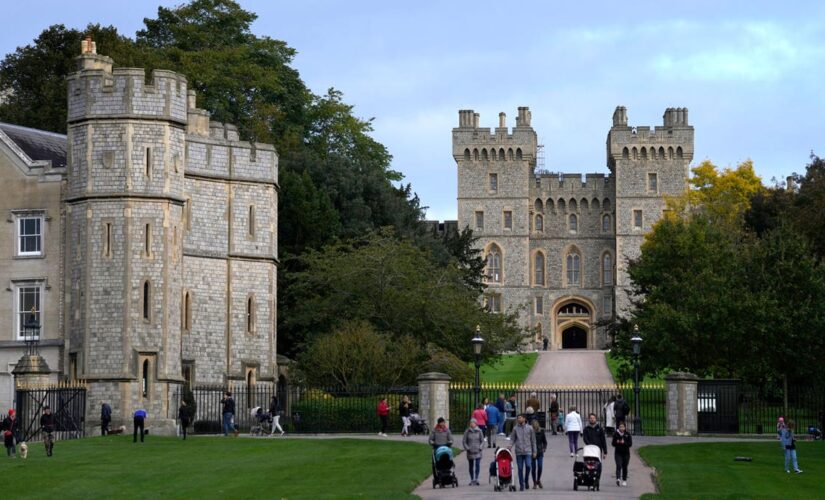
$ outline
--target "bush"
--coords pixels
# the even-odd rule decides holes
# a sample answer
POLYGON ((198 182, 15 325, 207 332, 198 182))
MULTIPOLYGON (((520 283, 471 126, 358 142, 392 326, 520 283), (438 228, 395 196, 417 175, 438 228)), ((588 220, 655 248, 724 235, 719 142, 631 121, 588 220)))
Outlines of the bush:
POLYGON ((213 420, 198 420, 194 422, 194 432, 200 434, 219 434, 223 432, 222 426, 222 422, 213 420))

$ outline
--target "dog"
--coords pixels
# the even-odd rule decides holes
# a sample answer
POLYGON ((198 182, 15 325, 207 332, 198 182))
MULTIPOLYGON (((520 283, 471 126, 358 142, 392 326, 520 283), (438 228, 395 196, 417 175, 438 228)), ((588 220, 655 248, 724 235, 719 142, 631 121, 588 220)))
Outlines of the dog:
POLYGON ((108 434, 113 435, 119 434, 123 434, 127 431, 125 426, 120 426, 119 428, 111 429, 109 430, 108 434))
POLYGON ((26 443, 27 442, 21 442, 20 447, 20 455, 22 459, 26 459, 28 454, 28 447, 26 443))

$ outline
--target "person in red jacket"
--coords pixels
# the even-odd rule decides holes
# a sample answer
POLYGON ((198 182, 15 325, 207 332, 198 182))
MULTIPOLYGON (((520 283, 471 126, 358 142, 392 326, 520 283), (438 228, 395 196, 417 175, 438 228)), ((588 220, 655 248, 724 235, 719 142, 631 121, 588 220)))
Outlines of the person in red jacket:
POLYGON ((389 410, 389 406, 385 397, 379 401, 377 408, 377 413, 381 422, 381 431, 377 434, 380 436, 387 437, 386 433, 388 425, 389 410))

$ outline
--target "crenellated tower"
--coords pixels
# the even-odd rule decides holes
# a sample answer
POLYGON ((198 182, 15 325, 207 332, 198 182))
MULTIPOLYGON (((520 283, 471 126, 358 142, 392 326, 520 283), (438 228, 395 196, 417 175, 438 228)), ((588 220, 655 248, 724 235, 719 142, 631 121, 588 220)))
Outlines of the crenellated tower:
POLYGON ((681 195, 688 186, 689 165, 694 153, 694 128, 689 124, 687 108, 668 108, 663 115, 663 125, 652 129, 648 126, 629 126, 626 108, 619 105, 613 115, 613 124, 607 136, 607 162, 615 180, 615 219, 617 267, 616 311, 619 316, 624 316, 630 305, 629 289, 630 281, 627 272, 628 261, 638 257, 644 236, 660 218, 666 208, 665 197, 681 195))

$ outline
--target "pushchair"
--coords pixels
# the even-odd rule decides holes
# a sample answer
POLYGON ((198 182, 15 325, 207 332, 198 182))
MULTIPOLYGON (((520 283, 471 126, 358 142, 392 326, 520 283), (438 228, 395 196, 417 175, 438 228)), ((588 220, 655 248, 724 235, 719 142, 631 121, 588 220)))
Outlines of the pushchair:
POLYGON ((429 435, 429 429, 427 424, 425 420, 417 413, 411 413, 409 417, 410 421, 410 431, 413 435, 418 434, 429 435))
POLYGON ((273 419, 269 412, 265 412, 260 406, 250 409, 250 415, 252 418, 252 424, 250 427, 250 435, 260 435, 270 433, 273 419))
POLYGON ((514 491, 516 490, 515 483, 513 479, 513 466, 514 458, 511 451, 505 448, 498 448, 495 455, 495 459, 490 465, 490 478, 495 477, 494 491, 503 491, 507 489, 514 491))
POLYGON ((814 440, 822 440, 823 438, 823 434, 821 430, 814 426, 809 426, 808 429, 808 435, 814 440))
POLYGON ((439 446, 433 453, 432 458, 433 480, 433 488, 439 487, 441 488, 452 485, 454 487, 458 487, 458 480, 455 474, 455 466, 453 458, 453 453, 451 448, 447 446, 439 446))
POLYGON ((578 461, 574 462, 574 478, 573 489, 577 491, 579 486, 586 486, 588 490, 599 491, 600 485, 599 486, 602 468, 601 459, 601 449, 595 445, 586 445, 583 449, 583 461, 578 461))

